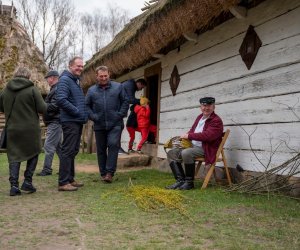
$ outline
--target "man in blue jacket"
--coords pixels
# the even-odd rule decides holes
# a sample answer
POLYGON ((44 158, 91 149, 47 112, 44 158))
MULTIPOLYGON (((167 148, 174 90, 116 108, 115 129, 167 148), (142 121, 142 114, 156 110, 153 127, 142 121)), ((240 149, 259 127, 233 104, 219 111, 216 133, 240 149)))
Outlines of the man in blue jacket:
POLYGON ((82 187, 84 183, 75 182, 75 158, 79 150, 83 124, 87 122, 87 114, 85 104, 85 99, 83 91, 80 85, 80 76, 83 70, 83 61, 81 57, 74 57, 69 62, 69 70, 65 70, 60 77, 57 86, 57 104, 60 109, 60 121, 62 125, 63 134, 63 138, 59 170, 59 184, 58 191, 76 191, 78 187, 82 187))
POLYGON ((94 123, 94 127, 97 149, 97 154, 98 162, 101 178, 105 183, 111 183, 116 170, 120 138, 123 125, 123 119, 127 113, 129 105, 127 96, 121 84, 110 80, 110 76, 108 68, 105 66, 99 66, 96 70, 97 83, 88 89, 86 100, 86 105, 89 117, 94 123))

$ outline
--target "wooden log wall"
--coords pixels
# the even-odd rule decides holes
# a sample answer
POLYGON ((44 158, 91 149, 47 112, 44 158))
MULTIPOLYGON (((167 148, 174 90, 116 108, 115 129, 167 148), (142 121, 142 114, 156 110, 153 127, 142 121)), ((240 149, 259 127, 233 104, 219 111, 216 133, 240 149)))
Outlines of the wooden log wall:
MULTIPOLYGON (((268 0, 249 10, 245 19, 234 18, 198 36, 197 42, 191 41, 187 42, 177 50, 172 51, 158 61, 153 62, 123 76, 119 80, 141 77, 145 69, 156 63, 161 62, 162 68, 162 78, 160 102, 159 144, 158 157, 165 158, 166 156, 162 145, 169 138, 186 132, 191 126, 196 117, 200 113, 199 104, 199 98, 205 96, 214 96, 216 100, 216 113, 222 117, 225 127, 230 129, 231 133, 226 144, 226 154, 230 167, 234 167, 239 163, 245 170, 256 171, 264 171, 264 167, 255 158, 250 148, 248 135, 240 128, 242 127, 249 133, 255 131, 251 138, 251 144, 261 161, 266 165, 274 148, 280 144, 278 151, 272 158, 270 166, 276 166, 289 159, 294 151, 299 152, 300 148, 300 18, 300 0, 268 0), (256 59, 249 71, 239 55, 239 50, 249 25, 253 25, 262 42, 262 46, 259 50, 256 59), (173 96, 169 85, 170 77, 175 64, 177 66, 181 79, 176 96, 173 96)), ((128 137, 126 130, 122 135, 122 143, 127 146, 128 137)))
MULTIPOLYGON (((230 166, 234 167, 239 164, 247 170, 256 171, 263 171, 264 167, 256 160, 250 148, 247 134, 242 130, 241 126, 249 133, 255 131, 251 138, 251 145, 263 163, 267 165, 271 152, 281 143, 277 153, 272 157, 271 166, 275 166, 290 158, 292 151, 300 151, 300 17, 300 1, 287 1, 266 1, 254 8, 249 10, 246 19, 233 19, 199 36, 197 43, 188 42, 181 47, 180 52, 174 50, 161 60, 163 69, 162 74, 161 105, 159 141, 161 145, 170 137, 184 133, 188 130, 199 113, 199 98, 203 96, 214 96, 216 100, 216 113, 222 117, 225 127, 232 130, 226 145, 226 152, 230 166), (262 42, 262 45, 250 70, 247 69, 238 52, 249 25, 253 25, 262 42), (176 63, 181 79, 176 96, 172 96, 169 84, 170 75, 176 63)), ((160 145, 158 156, 165 159, 165 153, 160 145)))

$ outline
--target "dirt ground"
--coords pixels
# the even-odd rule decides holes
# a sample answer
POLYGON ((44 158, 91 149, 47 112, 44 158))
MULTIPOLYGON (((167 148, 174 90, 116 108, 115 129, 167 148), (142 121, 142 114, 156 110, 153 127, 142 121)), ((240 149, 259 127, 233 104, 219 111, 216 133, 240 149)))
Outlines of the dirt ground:
MULTIPOLYGON (((86 244, 87 240, 83 231, 93 231, 95 224, 82 223, 80 219, 86 210, 80 207, 74 198, 77 192, 57 192, 57 169, 55 169, 53 175, 41 178, 34 176, 34 183, 38 190, 35 194, 27 194, 23 192, 21 196, 17 197, 8 197, 9 187, 7 176, 0 176, 1 187, 0 192, 0 202, 1 206, 0 223, 0 249, 33 249, 50 250, 87 249, 86 244)), ((99 181, 98 176, 99 170, 97 165, 91 164, 78 164, 76 167, 76 174, 85 173, 94 174, 96 175, 89 175, 84 181, 88 190, 89 181, 95 182, 99 181)), ((127 172, 133 170, 133 168, 128 168, 124 169, 118 169, 118 172, 127 172)), ((20 176, 20 183, 23 178, 24 167, 21 167, 20 176)), ((135 166, 134 170, 149 168, 144 166, 135 166)))
MULTIPOLYGON (((77 172, 90 173, 99 173, 99 170, 98 165, 88 164, 77 164, 76 166, 76 170, 77 172)), ((135 166, 131 168, 122 168, 118 169, 118 172, 126 172, 134 170, 148 169, 152 167, 146 166, 135 166)))

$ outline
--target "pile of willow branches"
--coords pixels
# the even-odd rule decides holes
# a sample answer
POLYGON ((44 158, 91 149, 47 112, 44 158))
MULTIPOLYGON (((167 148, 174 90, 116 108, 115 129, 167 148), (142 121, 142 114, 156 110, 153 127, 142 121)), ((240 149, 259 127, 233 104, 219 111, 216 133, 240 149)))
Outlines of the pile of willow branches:
POLYGON ((288 194, 294 189, 299 188, 299 181, 291 181, 291 178, 300 173, 300 153, 278 166, 268 170, 258 175, 244 181, 238 184, 236 184, 225 190, 229 192, 234 192, 256 194, 288 194))

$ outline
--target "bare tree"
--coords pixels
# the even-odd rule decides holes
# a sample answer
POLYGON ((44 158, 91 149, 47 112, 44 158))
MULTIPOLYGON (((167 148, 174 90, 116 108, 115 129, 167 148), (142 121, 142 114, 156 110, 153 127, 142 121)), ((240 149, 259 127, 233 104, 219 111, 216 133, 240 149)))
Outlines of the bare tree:
POLYGON ((80 54, 83 58, 84 57, 86 48, 86 44, 88 44, 87 37, 91 34, 93 30, 92 27, 93 19, 91 15, 89 14, 85 14, 81 16, 80 21, 81 40, 80 49, 80 54))
POLYGON ((70 23, 72 19, 74 11, 74 7, 70 0, 61 1, 59 0, 34 0, 30 1, 26 0, 18 0, 21 21, 28 32, 33 43, 39 47, 43 54, 45 60, 50 68, 60 66, 60 57, 61 59, 68 49, 65 42, 70 30, 70 23))
POLYGON ((113 6, 110 4, 108 4, 108 21, 107 19, 108 25, 108 32, 110 36, 110 37, 112 40, 115 36, 124 26, 129 21, 128 12, 125 10, 117 6, 113 6))
POLYGON ((75 13, 74 6, 70 0, 17 0, 17 6, 19 13, 20 20, 27 31, 32 41, 41 51, 47 64, 50 68, 54 67, 58 69, 65 65, 66 58, 76 55, 80 55, 85 59, 89 58, 110 42, 129 20, 127 11, 117 6, 108 5, 106 9, 97 9, 91 14, 86 13, 80 14, 75 13))

